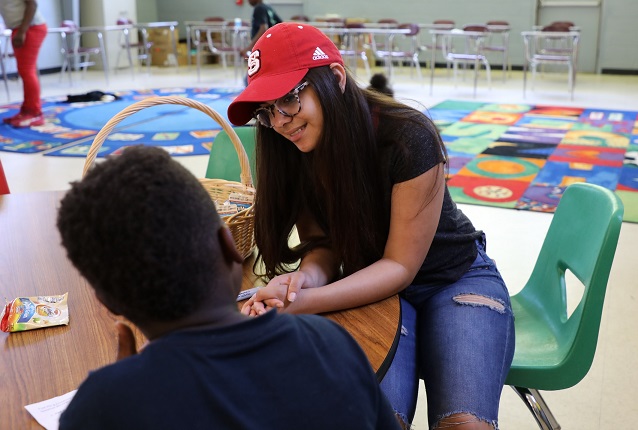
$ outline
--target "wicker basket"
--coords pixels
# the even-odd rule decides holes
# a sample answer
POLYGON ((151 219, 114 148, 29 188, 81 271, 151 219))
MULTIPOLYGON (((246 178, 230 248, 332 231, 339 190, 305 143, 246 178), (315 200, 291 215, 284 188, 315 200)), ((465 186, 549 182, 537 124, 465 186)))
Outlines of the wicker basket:
MULTIPOLYGON (((236 192, 248 195, 255 194, 248 155, 235 131, 222 116, 208 106, 197 101, 177 96, 163 96, 161 97, 151 97, 135 103, 122 110, 107 122, 95 137, 87 155, 83 171, 83 176, 85 175, 96 158, 100 148, 107 137, 117 124, 127 117, 145 108, 165 104, 175 104, 194 108, 208 115, 214 120, 219 123, 229 136, 238 155, 241 171, 240 177, 241 183, 220 179, 201 179, 199 180, 214 201, 223 202, 227 200, 231 192, 236 192)), ((254 215, 252 206, 231 216, 222 218, 231 231, 238 251, 245 259, 252 254, 255 246, 254 233, 254 215)))

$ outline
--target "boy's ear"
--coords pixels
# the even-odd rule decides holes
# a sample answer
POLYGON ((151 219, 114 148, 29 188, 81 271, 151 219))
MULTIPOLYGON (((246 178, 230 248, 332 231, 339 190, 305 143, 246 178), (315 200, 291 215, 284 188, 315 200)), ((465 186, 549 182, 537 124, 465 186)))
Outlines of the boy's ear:
POLYGON ((218 232, 218 236, 221 250, 225 260, 228 265, 234 262, 241 264, 243 262, 243 258, 237 249, 231 232, 229 228, 224 225, 219 228, 218 232))

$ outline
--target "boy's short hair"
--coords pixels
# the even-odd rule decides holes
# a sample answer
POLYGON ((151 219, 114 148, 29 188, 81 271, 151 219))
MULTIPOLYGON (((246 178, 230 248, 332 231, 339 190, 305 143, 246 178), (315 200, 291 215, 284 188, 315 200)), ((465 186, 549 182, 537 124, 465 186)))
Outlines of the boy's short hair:
POLYGON ((155 147, 136 146, 125 149, 122 154, 95 165, 82 180, 71 184, 71 188, 62 200, 58 215, 57 225, 69 258, 96 291, 101 292, 112 307, 135 323, 142 321, 169 321, 183 317, 197 307, 199 301, 215 288, 216 269, 215 259, 221 258, 218 237, 218 230, 221 222, 210 197, 195 177, 163 150, 155 147))

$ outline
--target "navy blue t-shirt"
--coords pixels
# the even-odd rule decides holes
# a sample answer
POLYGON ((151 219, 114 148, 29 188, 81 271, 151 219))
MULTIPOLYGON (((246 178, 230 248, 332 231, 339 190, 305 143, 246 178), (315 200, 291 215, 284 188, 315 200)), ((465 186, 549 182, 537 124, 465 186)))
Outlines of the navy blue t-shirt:
POLYGON ((263 24, 267 24, 268 29, 269 28, 277 24, 282 22, 281 18, 278 16, 272 7, 264 3, 260 3, 254 7, 252 18, 251 37, 252 39, 258 33, 259 29, 263 24))
POLYGON ((398 422, 389 403, 380 390, 376 377, 360 347, 343 328, 323 317, 312 315, 293 316, 271 312, 235 325, 214 329, 178 331, 154 340, 139 353, 91 373, 82 384, 60 420, 60 430, 77 429, 137 429, 247 429, 296 429, 398 429, 398 422))

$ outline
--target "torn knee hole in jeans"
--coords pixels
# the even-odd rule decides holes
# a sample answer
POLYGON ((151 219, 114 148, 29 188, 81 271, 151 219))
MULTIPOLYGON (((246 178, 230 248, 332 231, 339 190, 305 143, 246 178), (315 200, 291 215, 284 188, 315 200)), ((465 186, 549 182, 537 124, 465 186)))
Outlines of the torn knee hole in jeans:
POLYGON ((460 294, 453 297, 453 300, 457 303, 462 305, 479 306, 485 306, 491 309, 500 313, 505 313, 505 305, 500 301, 496 299, 476 294, 467 293, 465 294, 460 294))

